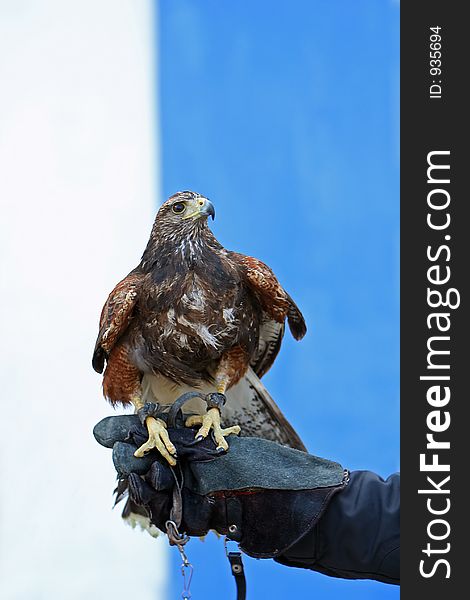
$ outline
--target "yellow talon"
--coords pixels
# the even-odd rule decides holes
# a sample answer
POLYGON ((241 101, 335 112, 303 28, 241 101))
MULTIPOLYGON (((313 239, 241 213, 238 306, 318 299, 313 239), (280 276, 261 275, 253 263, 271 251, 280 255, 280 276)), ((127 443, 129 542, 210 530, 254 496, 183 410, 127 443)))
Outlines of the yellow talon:
POLYGON ((171 455, 176 455, 176 449, 170 440, 166 427, 166 423, 160 419, 157 419, 153 417, 147 417, 146 424, 149 435, 149 439, 135 451, 134 456, 138 457, 142 457, 155 447, 171 466, 176 466, 176 459, 171 455))
POLYGON ((195 425, 202 425, 196 434, 194 438, 206 438, 212 428, 217 447, 228 451, 228 444, 225 437, 231 434, 239 435, 241 428, 237 425, 226 428, 222 428, 220 424, 220 412, 218 408, 210 408, 205 415, 195 415, 188 418, 185 423, 189 428, 195 425))

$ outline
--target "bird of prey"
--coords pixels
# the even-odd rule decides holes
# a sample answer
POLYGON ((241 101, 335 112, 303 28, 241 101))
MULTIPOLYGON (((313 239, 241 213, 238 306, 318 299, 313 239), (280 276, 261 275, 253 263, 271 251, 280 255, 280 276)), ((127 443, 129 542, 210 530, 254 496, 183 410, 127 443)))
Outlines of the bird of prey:
MULTIPOLYGON (((103 394, 114 405, 133 404, 137 413, 152 404, 169 405, 188 390, 224 394, 227 401, 222 416, 218 406, 207 407, 198 397, 188 406, 193 414, 185 423, 189 426, 200 426, 195 438, 204 438, 212 431, 218 448, 225 450, 229 447, 224 437, 231 433, 246 435, 262 437, 305 451, 301 440, 275 403, 260 380, 271 366, 279 351, 286 321, 294 338, 300 340, 306 333, 305 321, 297 305, 281 286, 271 269, 260 260, 227 250, 218 242, 208 226, 208 216, 215 217, 215 207, 206 197, 191 191, 183 191, 171 196, 159 209, 146 247, 140 262, 110 293, 103 308, 92 362, 95 370, 103 374, 103 394)), ((149 440, 136 451, 135 456, 141 456, 155 447, 171 465, 176 464, 175 449, 169 438, 164 421, 144 411, 142 418, 148 428, 149 440)))

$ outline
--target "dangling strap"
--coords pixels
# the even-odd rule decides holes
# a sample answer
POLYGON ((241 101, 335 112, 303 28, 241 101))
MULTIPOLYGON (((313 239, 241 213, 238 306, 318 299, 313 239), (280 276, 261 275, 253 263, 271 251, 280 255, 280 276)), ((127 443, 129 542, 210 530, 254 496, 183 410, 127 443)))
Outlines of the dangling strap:
POLYGON ((237 600, 246 600, 246 581, 244 569, 241 552, 236 552, 228 552, 227 556, 231 566, 231 570, 235 580, 237 592, 237 600))
MULTIPOLYGON (((182 557, 182 563, 181 567, 184 581, 184 588, 182 596, 183 600, 188 600, 191 595, 189 591, 193 570, 193 566, 189 562, 184 551, 184 546, 190 540, 189 536, 180 534, 178 529, 181 523, 182 517, 182 490, 184 483, 183 471, 178 463, 179 478, 175 469, 171 469, 175 480, 175 485, 173 491, 173 501, 172 508, 170 512, 170 519, 166 523, 167 534, 169 539, 170 545, 176 545, 182 557), (189 569, 188 573, 184 570, 189 569)), ((246 600, 246 581, 241 552, 237 551, 228 552, 227 547, 227 537, 224 542, 226 552, 236 584, 237 600, 246 600)), ((183 405, 192 398, 198 397, 207 401, 208 397, 204 396, 200 393, 196 392, 189 392, 179 397, 170 408, 166 424, 170 427, 175 427, 178 413, 181 411, 183 405)), ((214 399, 220 401, 216 396, 223 396, 219 394, 211 394, 209 400, 214 399)))
POLYGON ((193 398, 197 397, 205 401, 205 396, 199 392, 187 392, 176 399, 174 403, 172 404, 168 413, 167 423, 168 427, 176 427, 176 421, 178 413, 182 407, 185 403, 193 398))

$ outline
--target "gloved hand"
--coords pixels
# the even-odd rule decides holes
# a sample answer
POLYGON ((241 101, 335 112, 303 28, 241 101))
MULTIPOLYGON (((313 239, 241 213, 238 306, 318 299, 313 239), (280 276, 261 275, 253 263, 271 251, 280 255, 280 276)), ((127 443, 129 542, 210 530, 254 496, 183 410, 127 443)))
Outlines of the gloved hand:
POLYGON ((202 536, 212 529, 239 543, 241 549, 255 558, 270 558, 279 556, 311 530, 325 510, 333 495, 344 488, 347 480, 343 468, 338 464, 263 439, 229 436, 229 452, 220 454, 211 438, 194 442, 194 430, 182 427, 168 428, 169 437, 177 449, 178 465, 171 469, 154 450, 142 458, 133 457, 133 452, 146 440, 147 432, 135 414, 105 418, 95 426, 94 435, 99 443, 113 449, 113 459, 119 478, 117 501, 128 491, 128 500, 123 516, 135 513, 148 518, 151 524, 166 532, 168 519, 175 521, 180 532, 190 536, 202 536))

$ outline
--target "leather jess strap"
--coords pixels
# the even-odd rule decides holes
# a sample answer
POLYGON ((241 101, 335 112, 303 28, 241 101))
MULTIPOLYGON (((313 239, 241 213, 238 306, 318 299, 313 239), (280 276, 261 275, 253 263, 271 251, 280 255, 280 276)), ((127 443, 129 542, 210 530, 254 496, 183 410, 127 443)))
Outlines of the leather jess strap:
POLYGON ((242 557, 240 552, 228 552, 228 559, 230 563, 232 573, 235 579, 237 592, 237 600, 246 600, 246 581, 242 557))

